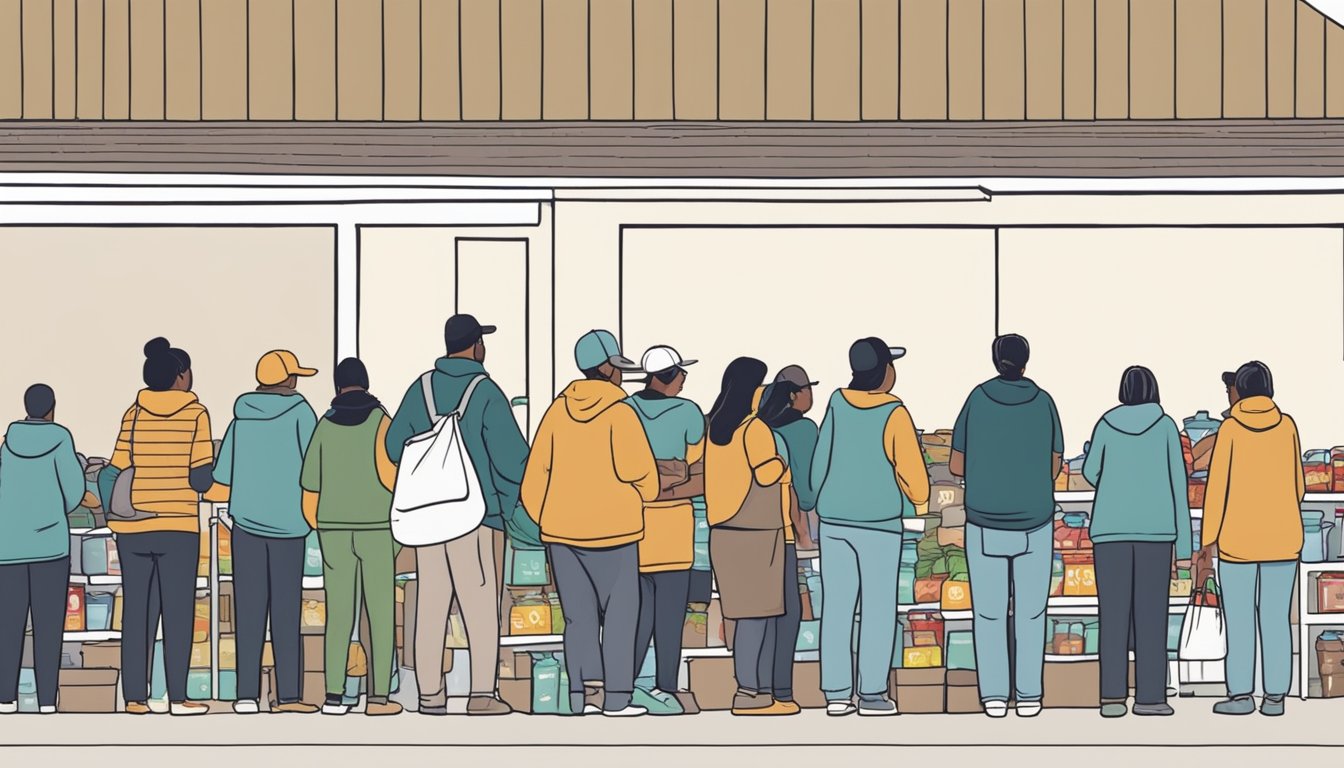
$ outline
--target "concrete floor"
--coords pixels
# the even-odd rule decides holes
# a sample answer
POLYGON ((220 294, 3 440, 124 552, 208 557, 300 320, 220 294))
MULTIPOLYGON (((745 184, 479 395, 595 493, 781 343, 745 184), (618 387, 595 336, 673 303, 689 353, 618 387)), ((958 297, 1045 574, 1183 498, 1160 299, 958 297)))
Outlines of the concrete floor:
POLYGON ((876 756, 931 765, 1064 765, 1127 766, 1153 757, 1165 764, 1213 758, 1231 766, 1285 759, 1294 761, 1338 759, 1344 744, 1344 700, 1289 701, 1288 716, 1229 718, 1211 715, 1209 698, 1175 700, 1176 717, 1103 721, 1095 711, 1048 710, 1035 720, 991 720, 982 716, 904 716, 890 719, 830 718, 816 710, 792 718, 748 719, 717 712, 680 718, 622 720, 515 716, 500 718, 431 718, 415 715, 386 718, 222 714, 190 719, 104 715, 13 716, 0 718, 0 747, 6 757, 69 764, 231 766, 258 760, 260 765, 372 765, 385 768, 423 758, 480 759, 467 765, 563 765, 716 766, 758 755, 789 765, 855 760, 876 756))

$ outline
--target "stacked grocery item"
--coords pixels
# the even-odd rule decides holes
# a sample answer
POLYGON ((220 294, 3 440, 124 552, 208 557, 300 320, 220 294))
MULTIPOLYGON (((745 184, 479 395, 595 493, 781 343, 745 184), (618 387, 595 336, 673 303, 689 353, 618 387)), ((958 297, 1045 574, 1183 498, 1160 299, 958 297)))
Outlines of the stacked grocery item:
POLYGON ((1321 696, 1325 698, 1334 698, 1344 696, 1344 631, 1323 631, 1316 641, 1315 648, 1321 684, 1321 696))

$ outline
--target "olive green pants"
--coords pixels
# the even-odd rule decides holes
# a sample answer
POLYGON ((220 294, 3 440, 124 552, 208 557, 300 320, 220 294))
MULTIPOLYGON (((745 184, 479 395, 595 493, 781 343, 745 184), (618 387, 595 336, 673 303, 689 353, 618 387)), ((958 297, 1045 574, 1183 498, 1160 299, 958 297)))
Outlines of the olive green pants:
POLYGON ((389 693, 394 658, 395 600, 395 547, 390 529, 357 531, 319 530, 326 595, 325 678, 327 695, 338 696, 345 692, 349 650, 362 596, 368 618, 370 637, 363 639, 368 650, 369 696, 385 700, 389 693))

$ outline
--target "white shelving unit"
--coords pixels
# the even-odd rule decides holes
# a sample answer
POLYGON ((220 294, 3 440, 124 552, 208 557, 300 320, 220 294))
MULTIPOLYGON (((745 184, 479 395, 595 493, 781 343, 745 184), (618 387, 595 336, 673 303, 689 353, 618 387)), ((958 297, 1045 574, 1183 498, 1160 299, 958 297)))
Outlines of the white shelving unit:
POLYGON ((1298 688, 1299 698, 1308 699, 1309 691, 1310 675, 1314 654, 1314 637, 1317 628, 1327 626, 1337 626, 1344 627, 1344 613, 1310 612, 1311 593, 1314 587, 1313 579, 1323 573, 1335 571, 1344 571, 1344 561, 1329 561, 1318 563, 1302 563, 1299 569, 1298 596, 1298 688))

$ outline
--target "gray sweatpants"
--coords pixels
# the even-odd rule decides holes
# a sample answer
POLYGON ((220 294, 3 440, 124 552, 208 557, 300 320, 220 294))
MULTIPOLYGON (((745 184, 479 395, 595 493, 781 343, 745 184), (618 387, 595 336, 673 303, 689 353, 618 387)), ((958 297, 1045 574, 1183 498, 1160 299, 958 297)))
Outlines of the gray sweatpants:
POLYGON ((561 544, 548 544, 548 553, 565 620, 564 647, 566 669, 570 682, 571 711, 579 713, 584 711, 585 681, 603 680, 605 693, 604 710, 619 711, 629 706, 634 687, 635 667, 635 640, 640 610, 640 585, 638 567, 638 545, 633 543, 608 549, 584 549, 561 544))

